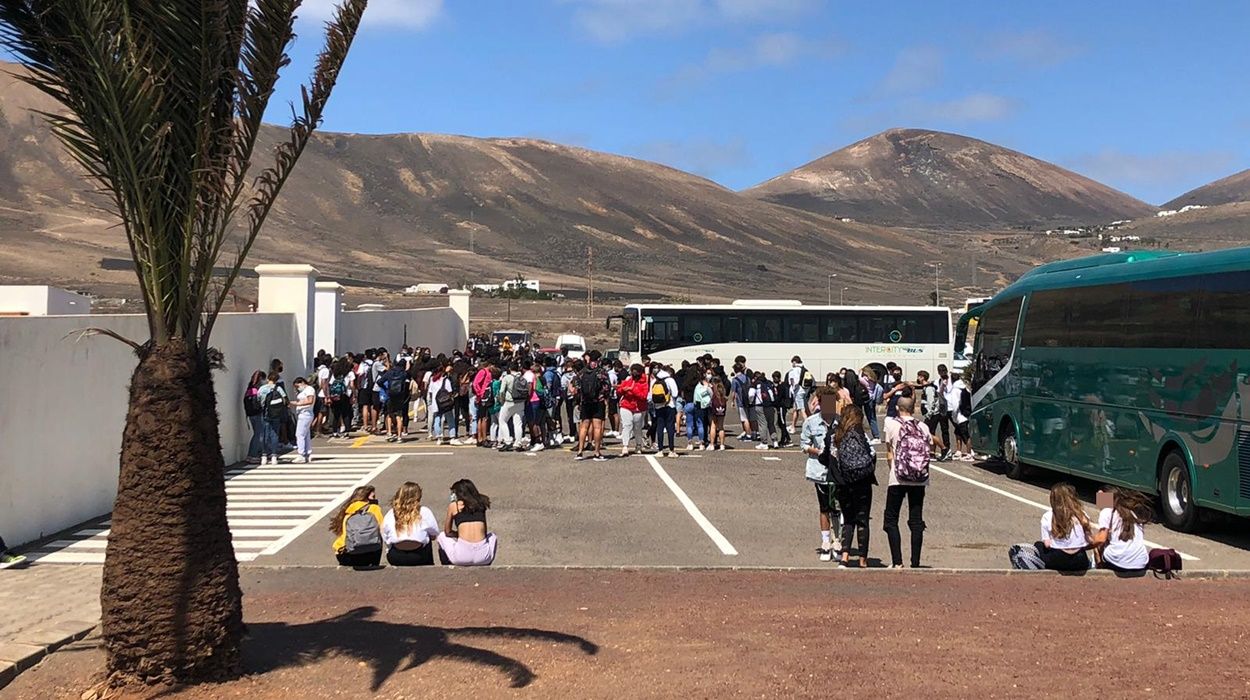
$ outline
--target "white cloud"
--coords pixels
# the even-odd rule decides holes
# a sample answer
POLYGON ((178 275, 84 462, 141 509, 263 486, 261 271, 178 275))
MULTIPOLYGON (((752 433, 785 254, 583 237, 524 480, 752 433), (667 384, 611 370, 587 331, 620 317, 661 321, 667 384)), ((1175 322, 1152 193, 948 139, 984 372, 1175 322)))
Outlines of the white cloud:
POLYGON ((807 12, 818 6, 817 0, 558 0, 563 4, 574 7, 573 19, 576 25, 594 40, 609 43, 620 42, 639 35, 679 33, 703 24, 722 22, 755 22, 769 20, 789 19, 807 12))
POLYGON ((753 158, 743 139, 737 138, 725 141, 698 139, 686 141, 658 140, 642 144, 633 150, 638 157, 668 165, 689 172, 708 177, 713 177, 722 170, 751 165, 753 158))
POLYGON ((875 91, 876 96, 884 97, 913 94, 936 87, 941 82, 944 66, 943 54, 937 48, 929 46, 916 46, 903 49, 898 55, 893 66, 881 81, 875 91))
POLYGON ((1196 179, 1206 180, 1223 175, 1233 168, 1237 160, 1236 154, 1225 151, 1172 151, 1149 154, 1128 153, 1114 149, 1104 149, 1096 152, 1076 156, 1063 161, 1065 165, 1093 179, 1105 182, 1140 186, 1166 185, 1196 179))
POLYGON ((1001 121, 1014 113, 1017 104, 1012 100, 1002 96, 985 93, 975 93, 969 95, 944 101, 920 103, 914 106, 918 115, 931 119, 959 123, 1001 121))
POLYGON ((692 85, 720 75, 759 68, 782 67, 806 58, 835 55, 838 47, 831 42, 812 41, 793 33, 768 33, 756 37, 747 44, 730 48, 716 48, 711 50, 702 61, 684 66, 660 84, 659 91, 661 97, 669 96, 692 85))
POLYGON ((1053 67, 1072 59, 1083 51, 1083 47, 1065 38, 1057 36, 1044 29, 1019 32, 1002 31, 980 38, 980 54, 986 58, 1013 62, 1028 68, 1041 69, 1053 67))
MULTIPOLYGON (((442 13, 444 4, 443 0, 370 0, 364 15, 363 26, 371 28, 383 28, 417 30, 425 28, 434 22, 442 13)), ((334 0, 304 0, 299 13, 302 18, 323 21, 331 19, 338 2, 334 0)))

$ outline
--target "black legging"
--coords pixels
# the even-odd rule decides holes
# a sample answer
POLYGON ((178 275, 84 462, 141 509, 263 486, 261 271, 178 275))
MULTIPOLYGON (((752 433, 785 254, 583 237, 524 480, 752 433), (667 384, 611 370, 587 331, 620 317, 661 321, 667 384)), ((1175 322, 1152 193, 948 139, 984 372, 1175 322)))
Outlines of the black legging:
POLYGON ((565 436, 570 436, 576 438, 578 428, 578 424, 574 419, 574 402, 570 397, 563 400, 567 422, 562 427, 562 431, 565 436))
POLYGON ((472 435, 475 433, 475 426, 471 425, 471 420, 469 406, 470 397, 467 395, 456 397, 455 406, 455 420, 457 424, 462 424, 466 427, 463 434, 472 435))
POLYGON ((353 426, 352 415, 353 408, 350 400, 346 396, 331 404, 332 417, 331 426, 331 430, 336 433, 342 432, 346 433, 351 431, 353 426))
POLYGON ((898 524, 904 497, 908 502, 908 524, 911 542, 911 568, 919 568, 925 525, 923 518, 923 506, 926 488, 922 485, 895 485, 888 487, 883 518, 884 522, 884 530, 887 535, 891 552, 892 565, 899 565, 903 563, 901 548, 901 537, 898 524))
POLYGON ((336 558, 340 566, 359 567, 367 567, 380 565, 382 554, 382 550, 380 549, 375 552, 371 552, 355 554, 350 554, 345 552, 336 554, 336 558))
POLYGON ((859 547, 859 556, 867 558, 869 549, 869 521, 872 499, 873 484, 870 477, 851 484, 837 486, 836 495, 839 507, 844 517, 841 539, 842 550, 844 553, 849 551, 853 539, 857 536, 859 547))
POLYGON ((388 564, 398 567, 413 566, 433 566, 433 545, 427 544, 421 548, 413 550, 405 550, 392 547, 387 550, 386 557, 388 564))

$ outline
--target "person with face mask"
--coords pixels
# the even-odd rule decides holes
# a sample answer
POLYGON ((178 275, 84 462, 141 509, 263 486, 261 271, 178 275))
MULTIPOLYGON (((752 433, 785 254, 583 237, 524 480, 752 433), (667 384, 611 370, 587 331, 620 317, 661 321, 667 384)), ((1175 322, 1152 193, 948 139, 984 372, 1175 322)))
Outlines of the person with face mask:
POLYGON ((650 383, 644 375, 644 367, 640 364, 634 364, 630 366, 628 375, 617 385, 618 406, 620 422, 622 448, 621 457, 631 455, 631 447, 636 446, 636 451, 641 452, 643 448, 644 433, 643 424, 647 414, 647 406, 650 390, 650 383))

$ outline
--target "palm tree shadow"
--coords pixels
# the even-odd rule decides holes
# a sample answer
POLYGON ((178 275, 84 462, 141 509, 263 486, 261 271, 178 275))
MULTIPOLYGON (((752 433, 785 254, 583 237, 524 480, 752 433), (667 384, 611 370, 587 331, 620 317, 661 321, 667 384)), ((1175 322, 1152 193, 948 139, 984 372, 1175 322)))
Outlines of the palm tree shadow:
POLYGON ((597 655, 600 646, 582 637, 553 631, 527 628, 491 627, 440 628, 374 620, 378 608, 363 606, 329 619, 305 624, 253 623, 248 624, 249 642, 245 647, 244 663, 247 673, 260 673, 311 663, 328 656, 343 656, 369 664, 374 672, 370 691, 377 692, 395 672, 414 669, 436 658, 447 658, 469 662, 496 669, 508 677, 510 686, 516 688, 528 686, 536 677, 530 668, 517 660, 486 649, 481 649, 454 641, 454 637, 470 637, 536 640, 574 645, 587 655, 597 655))

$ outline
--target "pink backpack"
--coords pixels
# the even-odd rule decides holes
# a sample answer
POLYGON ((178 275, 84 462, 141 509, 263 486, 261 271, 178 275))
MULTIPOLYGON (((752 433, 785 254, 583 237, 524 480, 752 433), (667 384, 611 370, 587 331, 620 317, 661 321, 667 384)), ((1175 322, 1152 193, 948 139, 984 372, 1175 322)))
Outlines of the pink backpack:
POLYGON ((899 440, 894 452, 894 468, 899 480, 906 482, 923 482, 929 480, 930 452, 930 442, 915 420, 901 420, 899 440))

